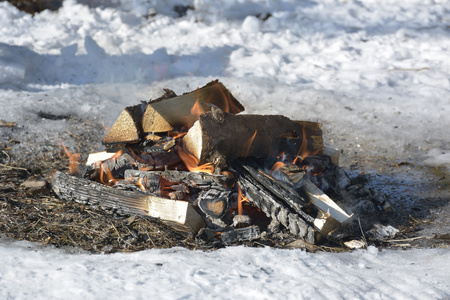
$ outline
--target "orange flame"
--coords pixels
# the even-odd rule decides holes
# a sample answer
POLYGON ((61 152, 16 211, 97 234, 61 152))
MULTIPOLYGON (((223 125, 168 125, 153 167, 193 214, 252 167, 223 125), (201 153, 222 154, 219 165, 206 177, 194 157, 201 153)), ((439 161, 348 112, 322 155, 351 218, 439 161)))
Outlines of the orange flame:
POLYGON ((243 212, 243 202, 246 201, 248 202, 249 201, 247 197, 245 197, 242 193, 242 191, 239 185, 239 184, 237 185, 238 189, 238 215, 241 216, 242 216, 243 212))
POLYGON ((318 149, 312 153, 308 150, 308 143, 306 133, 304 128, 303 127, 303 132, 302 143, 295 158, 293 162, 293 164, 296 164, 297 159, 301 158, 300 159, 300 162, 304 160, 307 157, 316 155, 319 151, 319 149, 318 149))
POLYGON ((243 148, 247 150, 246 151, 244 157, 247 157, 249 153, 251 146, 257 134, 257 129, 256 129, 252 137, 246 142, 245 143, 243 148))
MULTIPOLYGON (((103 166, 103 161, 101 161, 100 164, 100 182, 104 184, 109 186, 114 185, 117 181, 121 180, 114 178, 114 177, 111 170, 107 169, 105 170, 105 168, 103 166), (106 180, 105 177, 105 172, 106 170, 106 180)), ((123 151, 121 149, 118 151, 109 159, 107 160, 113 160, 111 159, 117 160, 121 155, 123 151)))
POLYGON ((176 139, 183 136, 187 134, 187 132, 170 131, 169 131, 167 134, 168 136, 174 138, 172 139, 176 139))
POLYGON ((200 103, 198 97, 195 103, 191 109, 191 112, 190 112, 192 116, 195 116, 195 119, 198 120, 201 114, 205 113, 205 111, 201 104, 200 103))
POLYGON ((281 161, 277 161, 273 166, 272 165, 271 172, 276 172, 281 168, 286 165, 286 164, 281 161))
POLYGON ((198 166, 198 164, 199 160, 192 154, 188 152, 181 147, 178 147, 178 153, 181 159, 190 172, 201 172, 213 174, 214 172, 214 168, 213 164, 209 163, 204 164, 200 166, 198 166))
POLYGON ((104 170, 103 163, 102 161, 100 164, 100 182, 106 185, 111 186, 115 184, 115 183, 121 179, 114 178, 114 177, 111 170, 108 169, 104 170), (105 172, 106 170, 106 180, 105 177, 105 172))
POLYGON ((136 184, 142 191, 146 191, 145 185, 144 187, 142 180, 143 182, 143 179, 141 178, 139 178, 136 184))
POLYGON ((240 110, 236 104, 231 100, 231 94, 228 90, 220 89, 220 91, 225 99, 226 99, 224 109, 221 109, 225 112, 229 113, 233 111, 240 111, 240 110))
POLYGON ((69 159, 69 171, 71 175, 81 175, 81 171, 79 165, 80 153, 70 153, 63 143, 61 142, 62 145, 69 159))
POLYGON ((122 155, 123 151, 121 148, 120 150, 115 153, 110 159, 112 159, 116 160, 122 155))

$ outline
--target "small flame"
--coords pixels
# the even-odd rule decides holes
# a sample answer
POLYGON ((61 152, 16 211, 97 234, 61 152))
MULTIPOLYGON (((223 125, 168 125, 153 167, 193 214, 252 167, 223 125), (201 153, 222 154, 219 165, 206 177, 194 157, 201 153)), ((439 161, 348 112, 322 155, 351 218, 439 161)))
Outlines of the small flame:
POLYGON ((103 163, 102 161, 100 164, 100 182, 106 185, 111 186, 115 184, 115 183, 121 179, 114 178, 114 177, 111 170, 108 169, 104 170, 103 163), (106 179, 105 176, 105 172, 106 170, 106 179))
POLYGON ((81 171, 79 165, 80 153, 70 153, 63 143, 61 142, 62 145, 69 159, 69 171, 71 175, 80 175, 81 173, 81 171))
POLYGON ((220 89, 220 91, 222 94, 224 99, 226 99, 225 103, 225 107, 222 110, 225 112, 229 113, 233 111, 240 111, 240 110, 237 106, 231 99, 231 93, 225 89, 220 89))
POLYGON ((247 150, 246 151, 244 157, 247 157, 249 153, 251 146, 257 134, 257 130, 256 129, 252 137, 246 142, 245 143, 243 148, 247 150))
POLYGON ((272 166, 271 171, 271 172, 275 173, 276 172, 281 168, 286 165, 286 164, 281 161, 278 161, 272 166))
POLYGON ((146 189, 144 185, 143 184, 143 178, 139 178, 136 184, 142 191, 146 191, 146 189))
POLYGON ((110 159, 112 159, 116 160, 122 155, 123 151, 121 148, 120 150, 115 153, 110 159))
POLYGON ((178 153, 181 159, 190 172, 201 172, 213 174, 214 172, 214 168, 213 164, 209 163, 204 164, 200 166, 198 166, 198 164, 199 160, 192 154, 188 152, 181 147, 178 147, 178 153))
POLYGON ((168 136, 173 138, 174 139, 180 138, 181 137, 187 134, 187 132, 171 131, 170 130, 167 134, 168 136))
POLYGON ((308 150, 308 143, 306 133, 304 128, 303 127, 303 132, 302 143, 296 156, 293 162, 293 164, 296 164, 298 158, 299 159, 300 157, 300 162, 304 160, 307 157, 316 155, 319 151, 319 149, 318 149, 312 153, 308 150))
POLYGON ((245 197, 242 193, 242 191, 239 185, 239 184, 237 185, 238 191, 238 215, 241 216, 242 216, 243 212, 243 202, 246 201, 248 202, 249 201, 247 197, 245 197))
MULTIPOLYGON (((105 170, 104 166, 103 165, 103 161, 100 161, 99 168, 100 166, 100 182, 106 185, 111 186, 115 184, 116 182, 120 180, 120 179, 115 178, 111 170, 107 169, 105 170)), ((123 151, 121 149, 118 151, 109 159, 107 160, 116 160, 121 156, 123 151)))
POLYGON ((201 114, 205 113, 205 111, 203 107, 201 105, 198 98, 197 99, 195 103, 191 109, 191 112, 190 112, 192 116, 195 116, 195 120, 196 119, 198 120, 201 114))

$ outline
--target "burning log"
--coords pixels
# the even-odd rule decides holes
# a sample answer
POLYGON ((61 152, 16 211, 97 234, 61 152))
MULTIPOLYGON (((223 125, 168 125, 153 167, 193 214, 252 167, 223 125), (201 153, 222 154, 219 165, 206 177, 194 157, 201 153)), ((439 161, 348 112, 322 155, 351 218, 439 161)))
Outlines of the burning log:
POLYGON ((309 145, 310 149, 306 149, 313 153, 323 149, 321 123, 292 121, 287 117, 275 115, 235 115, 224 112, 216 108, 212 108, 210 112, 203 113, 191 128, 183 139, 186 150, 198 158, 199 164, 212 163, 216 166, 222 167, 229 161, 239 157, 266 157, 275 156, 282 151, 292 155, 298 154, 302 145, 309 145), (304 136, 309 143, 302 143, 304 136))
POLYGON ((245 163, 243 160, 238 160, 237 163, 244 169, 257 181, 266 189, 275 195, 275 196, 283 201, 286 207, 289 207, 293 210, 303 218, 308 220, 310 216, 305 213, 302 209, 308 203, 298 193, 286 184, 276 179, 268 174, 262 170, 250 165, 247 159, 245 163))
POLYGON ((70 200, 84 204, 95 205, 109 209, 118 214, 131 215, 137 214, 161 219, 165 223, 180 231, 196 233, 205 226, 203 219, 195 210, 189 202, 185 201, 180 201, 156 197, 143 192, 133 191, 126 191, 113 188, 88 180, 64 174, 60 172, 56 172, 53 179, 53 189, 60 199, 70 200))

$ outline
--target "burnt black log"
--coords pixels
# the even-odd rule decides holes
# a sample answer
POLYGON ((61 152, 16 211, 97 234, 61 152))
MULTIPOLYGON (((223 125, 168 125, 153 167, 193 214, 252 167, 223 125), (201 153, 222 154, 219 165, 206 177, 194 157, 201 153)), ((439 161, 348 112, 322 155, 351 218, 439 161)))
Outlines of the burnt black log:
POLYGON ((282 200, 271 193, 261 184, 256 180, 246 171, 241 169, 241 172, 238 181, 238 183, 241 188, 243 194, 269 217, 278 221, 294 235, 304 239, 306 242, 314 244, 315 242, 315 231, 312 225, 314 221, 314 218, 304 213, 305 217, 301 216, 284 204, 282 200))
POLYGON ((249 160, 239 159, 241 160, 236 161, 257 181, 282 201, 289 207, 293 209, 297 213, 307 220, 310 216, 305 213, 302 209, 307 203, 303 197, 287 184, 277 179, 265 172, 260 168, 259 168, 249 160))

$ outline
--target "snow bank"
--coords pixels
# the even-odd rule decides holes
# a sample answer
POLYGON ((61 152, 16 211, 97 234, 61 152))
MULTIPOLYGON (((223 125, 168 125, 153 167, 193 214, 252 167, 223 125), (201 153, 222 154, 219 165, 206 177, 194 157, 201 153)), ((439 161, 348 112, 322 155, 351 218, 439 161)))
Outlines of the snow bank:
POLYGON ((0 249, 0 297, 6 299, 11 298, 58 299, 62 298, 79 299, 133 299, 157 297, 167 299, 201 299, 215 297, 226 299, 321 299, 443 299, 450 296, 450 287, 448 281, 448 271, 450 267, 450 252, 446 250, 379 251, 374 247, 364 250, 339 254, 325 253, 313 254, 298 250, 275 250, 268 248, 258 248, 232 247, 212 252, 192 251, 179 248, 145 251, 129 254, 93 255, 78 253, 69 255, 59 250, 38 247, 32 243, 0 240, 2 245, 0 249))

